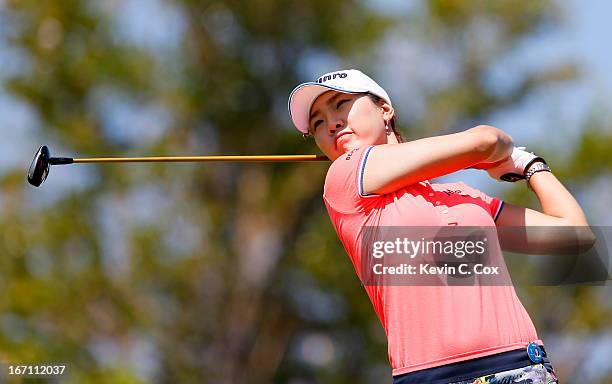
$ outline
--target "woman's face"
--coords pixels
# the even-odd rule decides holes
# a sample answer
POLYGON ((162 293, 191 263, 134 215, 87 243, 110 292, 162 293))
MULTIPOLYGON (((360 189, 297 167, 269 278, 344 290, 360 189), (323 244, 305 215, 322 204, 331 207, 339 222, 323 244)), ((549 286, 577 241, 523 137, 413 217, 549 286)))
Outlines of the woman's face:
POLYGON ((386 103, 379 105, 375 104, 367 94, 350 94, 333 91, 328 91, 317 98, 311 108, 310 115, 309 128, 318 146, 327 157, 334 160, 344 153, 359 147, 369 145, 384 144, 388 142, 388 137, 385 130, 386 122, 393 118, 393 108, 386 103))

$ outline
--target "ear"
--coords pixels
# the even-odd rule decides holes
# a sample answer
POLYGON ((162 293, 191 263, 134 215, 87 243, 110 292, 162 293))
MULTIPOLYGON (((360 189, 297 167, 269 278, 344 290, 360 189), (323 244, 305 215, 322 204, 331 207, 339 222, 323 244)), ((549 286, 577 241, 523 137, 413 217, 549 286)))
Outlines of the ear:
POLYGON ((380 104, 380 107, 382 111, 382 116, 384 120, 388 122, 389 121, 395 116, 395 112, 393 107, 389 104, 383 100, 380 104))

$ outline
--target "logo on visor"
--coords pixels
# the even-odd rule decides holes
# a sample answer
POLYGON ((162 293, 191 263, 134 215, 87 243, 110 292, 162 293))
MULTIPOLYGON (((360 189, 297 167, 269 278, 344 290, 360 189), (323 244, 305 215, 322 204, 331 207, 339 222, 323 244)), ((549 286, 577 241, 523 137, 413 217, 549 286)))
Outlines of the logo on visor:
POLYGON ((321 77, 315 82, 320 83, 321 83, 338 78, 340 78, 342 79, 347 77, 349 75, 343 72, 339 72, 341 73, 335 73, 327 75, 321 77))

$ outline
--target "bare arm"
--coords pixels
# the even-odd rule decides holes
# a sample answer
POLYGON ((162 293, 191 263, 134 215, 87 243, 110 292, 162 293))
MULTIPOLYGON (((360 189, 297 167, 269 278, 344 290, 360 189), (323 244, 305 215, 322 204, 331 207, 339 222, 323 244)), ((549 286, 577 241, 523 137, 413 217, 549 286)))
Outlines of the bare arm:
POLYGON ((482 163, 494 163, 507 158, 512 151, 513 145, 511 137, 502 131, 494 127, 483 125, 458 133, 422 139, 404 143, 379 145, 375 146, 370 152, 365 168, 363 183, 364 192, 380 194, 388 193, 405 186, 429 179, 452 173, 482 163))
POLYGON ((586 218, 582 209, 571 194, 551 172, 538 172, 533 175, 530 180, 530 185, 537 197, 542 208, 542 213, 552 218, 538 224, 538 218, 530 217, 530 222, 526 225, 552 225, 551 220, 556 221, 558 225, 579 226, 588 226, 586 218))
POLYGON ((534 210, 509 204, 505 204, 496 222, 499 228, 500 240, 503 249, 525 253, 578 253, 588 249, 595 243, 595 236, 590 230, 583 211, 578 203, 571 194, 553 174, 548 172, 538 172, 531 177, 530 184, 541 205, 541 212, 534 210), (504 232, 503 227, 512 228, 504 232), (518 229, 522 227, 524 231, 518 229))

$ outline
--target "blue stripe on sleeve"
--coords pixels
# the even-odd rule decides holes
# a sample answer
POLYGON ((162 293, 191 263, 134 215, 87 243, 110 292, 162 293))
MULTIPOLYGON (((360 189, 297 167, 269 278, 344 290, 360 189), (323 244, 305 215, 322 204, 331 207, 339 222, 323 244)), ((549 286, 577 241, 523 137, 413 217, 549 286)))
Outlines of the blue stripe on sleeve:
POLYGON ((504 201, 501 201, 494 218, 494 221, 497 221, 498 218, 504 205, 504 201))
POLYGON ((359 172, 359 194, 363 197, 372 196, 376 194, 364 194, 363 191, 363 177, 367 158, 373 146, 369 146, 366 150, 361 162, 359 172))

